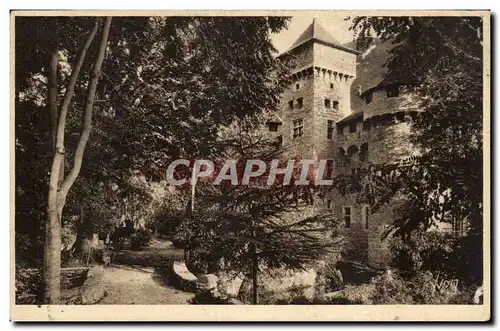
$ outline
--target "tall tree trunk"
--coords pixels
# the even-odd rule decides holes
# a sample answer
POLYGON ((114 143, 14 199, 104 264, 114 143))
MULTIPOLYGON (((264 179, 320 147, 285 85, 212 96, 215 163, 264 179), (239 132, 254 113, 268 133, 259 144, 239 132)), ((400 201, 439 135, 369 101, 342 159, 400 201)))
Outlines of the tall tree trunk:
MULTIPOLYGON (((45 227, 44 256, 43 279, 43 286, 42 293, 44 302, 50 302, 54 296, 58 297, 60 276, 55 265, 57 262, 57 253, 51 248, 61 246, 61 233, 60 226, 56 226, 58 222, 57 215, 48 212, 48 218, 45 227)), ((56 152, 56 143, 58 119, 57 100, 57 72, 58 62, 56 44, 51 54, 49 72, 49 80, 48 103, 52 126, 52 143, 54 156, 56 152)))
MULTIPOLYGON (((195 207, 195 205, 196 183, 194 181, 191 186, 191 191, 188 209, 188 214, 191 218, 193 216, 195 207)), ((190 238, 188 234, 186 234, 185 238, 184 259, 186 266, 190 257, 190 249, 189 244, 190 238)), ((194 178, 196 174, 195 171, 197 171, 193 168, 192 178, 194 179, 194 178)))
MULTIPOLYGON (((49 111, 50 113, 52 130, 51 135, 52 140, 53 152, 54 154, 56 151, 56 142, 58 122, 58 112, 57 105, 58 87, 57 83, 58 67, 58 47, 57 43, 53 40, 53 49, 51 53, 51 56, 49 72, 49 82, 48 101, 49 111)), ((65 159, 63 155, 60 167, 58 181, 58 185, 60 185, 64 179, 64 175, 65 159)), ((56 29, 58 25, 54 24, 54 29, 56 29)))
POLYGON ((258 262, 256 249, 256 245, 254 242, 252 245, 252 303, 253 305, 257 305, 259 304, 258 295, 258 262))
POLYGON ((54 45, 54 49, 52 50, 51 55, 49 73, 49 80, 48 103, 51 120, 52 132, 51 131, 52 144, 53 152, 55 152, 56 146, 57 128, 58 122, 57 97, 58 91, 57 80, 58 60, 57 55, 58 51, 57 49, 57 45, 54 45))
POLYGON ((259 303, 258 292, 258 266, 257 245, 255 239, 256 239, 255 236, 254 223, 252 220, 251 227, 252 237, 254 240, 251 244, 252 264, 252 271, 251 275, 252 279, 252 304, 254 305, 258 305, 259 303))
POLYGON ((59 185, 61 165, 64 160, 64 140, 67 112, 73 96, 76 83, 88 49, 97 32, 99 24, 97 19, 93 29, 87 38, 86 42, 80 54, 70 77, 59 115, 56 136, 56 145, 50 175, 47 214, 46 235, 44 251, 43 282, 43 299, 46 304, 59 304, 60 296, 60 275, 61 253, 61 217, 68 192, 76 179, 81 168, 84 150, 90 134, 93 104, 99 76, 108 38, 111 18, 107 16, 104 26, 99 51, 94 64, 89 84, 84 112, 83 128, 75 154, 73 167, 64 181, 59 185))

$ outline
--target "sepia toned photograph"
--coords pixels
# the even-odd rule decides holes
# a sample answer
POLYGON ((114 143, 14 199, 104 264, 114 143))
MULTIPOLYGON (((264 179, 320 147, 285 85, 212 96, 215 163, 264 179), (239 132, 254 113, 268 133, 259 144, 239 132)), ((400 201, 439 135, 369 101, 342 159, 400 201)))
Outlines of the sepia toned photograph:
POLYGON ((490 319, 490 13, 486 11, 389 12, 368 11, 154 12, 12 11, 11 16, 11 165, 11 320, 53 320, 360 321, 393 320, 486 321, 490 319))

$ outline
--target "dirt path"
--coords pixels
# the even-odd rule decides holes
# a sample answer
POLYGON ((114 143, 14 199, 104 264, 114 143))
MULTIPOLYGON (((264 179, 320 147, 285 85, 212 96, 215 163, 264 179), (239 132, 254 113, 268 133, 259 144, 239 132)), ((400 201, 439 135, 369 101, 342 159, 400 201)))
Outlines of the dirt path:
POLYGON ((114 265, 105 269, 105 278, 107 295, 99 304, 187 304, 194 294, 177 290, 176 289, 167 287, 154 278, 153 268, 114 265))
MULTIPOLYGON (((113 264, 105 269, 105 280, 107 295, 99 304, 188 304, 188 301, 195 295, 192 293, 184 292, 165 285, 160 281, 154 273, 154 268, 150 266, 126 265, 113 264)), ((175 253, 175 248, 171 247, 171 243, 164 241, 154 240, 148 249, 138 256, 134 256, 134 260, 139 259, 143 262, 148 262, 152 256, 161 257, 170 254, 175 253)), ((143 265, 148 263, 140 263, 143 265)))

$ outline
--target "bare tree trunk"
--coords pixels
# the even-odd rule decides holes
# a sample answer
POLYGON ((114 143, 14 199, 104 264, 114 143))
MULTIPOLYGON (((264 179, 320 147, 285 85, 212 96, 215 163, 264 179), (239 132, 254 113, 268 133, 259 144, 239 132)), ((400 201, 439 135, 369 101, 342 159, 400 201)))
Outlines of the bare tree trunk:
MULTIPOLYGON (((51 58, 49 72, 49 80, 48 103, 51 118, 52 130, 51 135, 52 139, 53 153, 56 151, 56 147, 58 120, 57 98, 58 92, 57 80, 58 70, 58 54, 57 45, 54 41, 53 47, 54 47, 51 53, 51 58)), ((64 179, 64 175, 65 159, 63 155, 61 162, 58 180, 58 185, 60 185, 64 179)))
POLYGON ((83 128, 75 154, 73 167, 67 178, 59 185, 61 165, 64 160, 64 140, 67 112, 73 96, 76 83, 88 49, 97 32, 99 24, 97 20, 80 54, 70 77, 62 104, 57 126, 55 150, 51 169, 48 200, 47 214, 46 235, 44 251, 43 282, 43 299, 45 303, 54 304, 60 303, 60 275, 61 253, 61 217, 68 192, 80 172, 85 147, 90 133, 93 104, 98 80, 108 38, 111 18, 107 16, 104 26, 98 54, 93 67, 93 72, 89 84, 84 112, 83 128))
MULTIPOLYGON (((60 238, 60 227, 54 226, 58 221, 57 221, 50 217, 54 216, 49 213, 45 228, 46 236, 44 243, 44 254, 43 283, 44 287, 42 292, 44 302, 48 302, 51 301, 52 297, 57 294, 59 286, 59 278, 60 276, 55 267, 56 254, 51 248, 58 245, 57 238, 60 238)), ((56 144, 58 117, 57 102, 57 68, 58 64, 57 55, 57 51, 55 44, 51 55, 49 73, 49 80, 48 103, 52 126, 52 139, 53 153, 56 154, 56 144)))

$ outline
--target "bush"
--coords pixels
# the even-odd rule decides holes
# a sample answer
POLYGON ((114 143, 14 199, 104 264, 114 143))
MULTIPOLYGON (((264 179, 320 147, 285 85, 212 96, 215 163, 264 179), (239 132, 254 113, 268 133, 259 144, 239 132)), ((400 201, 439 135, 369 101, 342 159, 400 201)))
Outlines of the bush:
POLYGON ((367 268, 366 265, 345 261, 339 261, 335 266, 341 273, 345 282, 354 285, 359 285, 367 283, 371 281, 375 277, 380 274, 380 272, 370 268, 367 268))
POLYGON ((458 279, 467 286, 473 285, 477 286, 481 286, 483 277, 482 270, 482 236, 478 235, 470 235, 458 238, 453 237, 449 234, 436 231, 429 231, 425 232, 416 232, 407 240, 396 239, 392 242, 391 247, 393 258, 392 265, 401 270, 401 274, 407 279, 414 278, 417 274, 428 271, 435 275, 440 274, 442 278, 451 279, 458 279))
POLYGON ((363 284, 361 285, 350 285, 346 286, 341 295, 332 299, 331 302, 333 303, 337 303, 339 302, 343 304, 373 304, 373 298, 375 290, 375 284, 363 284))
POLYGON ((404 276, 409 278, 415 276, 419 271, 445 272, 447 275, 454 272, 448 267, 451 265, 450 256, 453 238, 446 234, 435 231, 428 232, 415 232, 408 240, 395 239, 391 244, 391 248, 393 255, 392 265, 400 270, 404 276))
POLYGON ((137 229, 131 236, 131 248, 134 250, 141 250, 141 248, 146 246, 150 243, 152 236, 150 232, 146 229, 137 229))
POLYGON ((15 273, 15 295, 17 304, 34 304, 36 300, 36 297, 39 293, 41 281, 41 272, 31 272, 28 270, 16 268, 15 273))
POLYGON ((414 304, 410 288, 406 285, 408 285, 402 278, 389 272, 383 275, 376 278, 374 282, 374 289, 372 299, 371 297, 372 304, 414 304))
POLYGON ((43 262, 43 243, 42 238, 38 237, 34 235, 17 233, 15 235, 15 253, 16 267, 32 267, 39 268, 43 262))
POLYGON ((471 288, 458 289, 456 293, 449 291, 441 291, 435 287, 435 278, 433 274, 428 272, 420 272, 410 279, 404 278, 397 273, 389 272, 374 278, 370 284, 354 285, 348 285, 341 291, 340 295, 329 300, 329 304, 436 304, 471 304, 474 292, 471 288))

